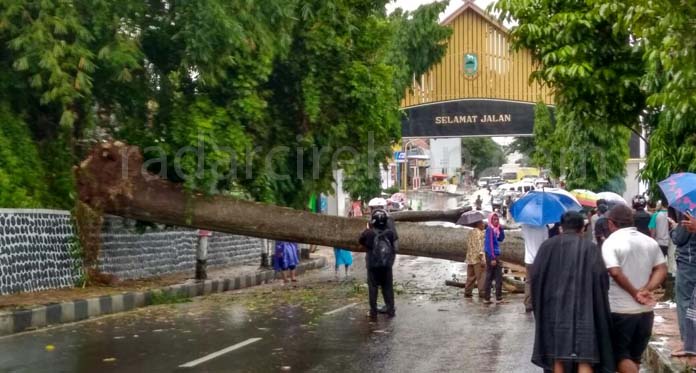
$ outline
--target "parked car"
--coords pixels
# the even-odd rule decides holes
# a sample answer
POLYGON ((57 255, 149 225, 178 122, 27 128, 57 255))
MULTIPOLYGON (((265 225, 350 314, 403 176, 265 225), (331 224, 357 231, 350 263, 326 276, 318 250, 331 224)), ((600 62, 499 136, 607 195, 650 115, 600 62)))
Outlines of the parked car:
POLYGON ((501 177, 482 177, 478 179, 477 185, 482 188, 483 188, 491 186, 491 187, 495 185, 501 181, 501 177))

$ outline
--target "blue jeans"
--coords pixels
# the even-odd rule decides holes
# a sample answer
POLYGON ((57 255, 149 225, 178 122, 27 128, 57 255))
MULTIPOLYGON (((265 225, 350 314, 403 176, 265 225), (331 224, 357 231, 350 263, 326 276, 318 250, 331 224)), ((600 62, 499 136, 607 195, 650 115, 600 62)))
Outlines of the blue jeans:
POLYGON ((675 295, 677 306, 677 314, 680 333, 682 340, 684 339, 686 327, 686 312, 691 300, 694 289, 696 286, 696 264, 677 260, 677 270, 675 286, 675 295))

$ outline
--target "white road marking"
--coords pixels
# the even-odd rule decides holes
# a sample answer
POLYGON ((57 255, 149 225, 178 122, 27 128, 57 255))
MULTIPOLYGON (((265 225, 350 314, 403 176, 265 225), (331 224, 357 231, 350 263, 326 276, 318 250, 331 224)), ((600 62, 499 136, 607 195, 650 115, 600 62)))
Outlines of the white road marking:
POLYGON ((256 342, 263 338, 251 338, 249 339, 216 352, 210 354, 203 357, 187 363, 183 364, 178 367, 182 368, 191 368, 208 361, 216 358, 230 352, 246 346, 256 342))
POLYGON ((359 303, 352 303, 348 305, 347 305, 331 311, 325 312, 324 315, 329 315, 340 312, 346 309, 356 306, 359 303))

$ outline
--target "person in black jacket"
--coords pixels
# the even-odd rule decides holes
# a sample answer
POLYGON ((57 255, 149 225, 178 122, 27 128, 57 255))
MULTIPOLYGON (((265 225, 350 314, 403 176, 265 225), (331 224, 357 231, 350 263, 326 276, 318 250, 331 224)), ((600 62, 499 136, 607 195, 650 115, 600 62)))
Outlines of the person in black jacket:
POLYGON ((612 350, 610 308, 608 297, 609 277, 601 253, 592 241, 584 237, 584 218, 580 213, 571 211, 564 214, 561 219, 562 233, 545 241, 539 249, 532 266, 531 291, 535 324, 535 339, 532 358, 532 362, 546 371, 561 372, 593 372, 614 373, 616 366, 612 350))
POLYGON ((649 226, 652 215, 645 210, 647 203, 646 199, 640 195, 636 195, 632 200, 632 206, 634 210, 634 225, 638 231, 648 236, 651 236, 649 226))
POLYGON ((397 235, 394 229, 388 225, 388 216, 384 210, 375 210, 372 215, 369 226, 361 235, 359 239, 359 243, 366 248, 366 262, 369 297, 370 311, 369 315, 372 320, 376 319, 378 311, 377 306, 377 298, 378 288, 381 288, 386 308, 385 313, 390 317, 394 317, 395 313, 392 266, 393 266, 397 251, 395 244, 397 235))

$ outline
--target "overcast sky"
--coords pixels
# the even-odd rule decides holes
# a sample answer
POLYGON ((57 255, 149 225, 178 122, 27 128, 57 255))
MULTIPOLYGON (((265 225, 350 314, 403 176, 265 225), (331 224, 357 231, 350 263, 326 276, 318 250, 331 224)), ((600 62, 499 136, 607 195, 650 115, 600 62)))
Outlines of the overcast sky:
MULTIPOLYGON (((387 5, 387 9, 390 13, 395 8, 399 7, 405 10, 412 10, 416 9, 419 5, 430 3, 435 1, 433 0, 395 0, 387 5)), ((448 7, 443 15, 441 15, 441 19, 447 16, 464 4, 464 0, 451 0, 448 7)), ((475 0, 476 5, 485 10, 487 6, 496 0, 475 0)))

